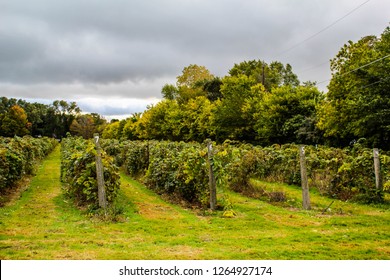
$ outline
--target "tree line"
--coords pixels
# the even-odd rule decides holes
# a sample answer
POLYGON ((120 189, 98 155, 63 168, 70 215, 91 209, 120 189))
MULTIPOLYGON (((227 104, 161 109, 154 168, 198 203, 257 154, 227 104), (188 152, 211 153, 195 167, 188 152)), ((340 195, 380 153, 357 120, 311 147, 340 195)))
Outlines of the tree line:
POLYGON ((140 114, 135 114, 128 119, 111 123, 106 127, 103 134, 106 138, 127 139, 146 139, 200 141, 210 138, 218 142, 222 142, 228 139, 264 145, 290 143, 313 144, 323 144, 340 147, 347 146, 359 140, 367 146, 373 146, 389 150, 390 122, 390 29, 388 26, 379 37, 367 36, 356 42, 349 41, 331 61, 332 76, 327 93, 320 92, 314 82, 300 82, 289 64, 285 65, 278 61, 269 63, 259 60, 245 61, 234 65, 225 77, 216 77, 204 66, 188 65, 177 78, 176 84, 166 84, 162 89, 163 100, 140 114))
POLYGON ((63 139, 69 133, 86 138, 91 138, 95 132, 102 132, 107 122, 103 117, 95 113, 89 114, 81 114, 81 110, 78 106, 76 102, 69 102, 62 100, 55 100, 52 104, 48 105, 35 102, 31 103, 21 99, 2 97, 0 99, 0 136, 9 137, 31 135, 35 137, 39 137, 44 136, 63 139))
POLYGON ((227 140, 240 141, 262 145, 293 143, 308 144, 322 144, 339 147, 347 146, 357 141, 371 147, 390 150, 390 26, 379 36, 367 36, 356 42, 348 41, 330 62, 332 74, 327 93, 320 92, 315 82, 300 82, 290 65, 276 61, 268 63, 261 60, 251 60, 235 64, 225 77, 216 77, 206 67, 193 64, 185 67, 175 84, 165 84, 161 91, 163 99, 155 105, 150 105, 143 113, 136 113, 124 120, 114 120, 108 123, 98 114, 83 115, 75 102, 56 101, 50 106, 2 97, 0 105, 0 118, 1 136, 21 135, 25 134, 64 137, 67 132, 89 138, 96 132, 102 133, 103 137, 115 139, 142 140, 203 141, 208 138, 221 143, 227 140))
POLYGON ((206 67, 195 65, 186 66, 181 75, 177 77, 176 85, 166 84, 162 89, 163 100, 141 114, 137 114, 126 120, 112 123, 107 126, 103 135, 107 138, 145 139, 197 141, 202 142, 208 137, 220 143, 228 139, 265 145, 279 143, 297 142, 311 144, 319 142, 322 137, 322 133, 316 126, 316 108, 324 99, 324 95, 311 83, 301 84, 289 64, 285 65, 279 62, 266 63, 258 59, 237 64, 229 71, 229 75, 222 78, 213 76, 206 67))

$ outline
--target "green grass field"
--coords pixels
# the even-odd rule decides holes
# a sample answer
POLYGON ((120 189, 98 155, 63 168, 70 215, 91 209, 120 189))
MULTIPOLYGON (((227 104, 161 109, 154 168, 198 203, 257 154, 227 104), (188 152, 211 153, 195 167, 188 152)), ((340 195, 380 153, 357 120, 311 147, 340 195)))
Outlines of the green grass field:
POLYGON ((327 212, 321 213, 332 201, 315 192, 311 192, 312 210, 304 211, 300 209, 301 193, 299 187, 254 181, 254 184, 270 191, 285 191, 288 202, 271 204, 264 199, 251 199, 235 193, 228 193, 237 214, 234 218, 224 218, 221 212, 210 213, 205 211, 187 209, 168 203, 139 183, 121 173, 121 190, 118 203, 124 212, 120 222, 109 222, 89 216, 64 198, 61 192, 59 146, 55 151, 43 162, 28 189, 6 206, 0 209, 0 259, 92 259, 96 260, 115 259, 143 260, 172 259, 205 259, 290 259, 304 260, 315 259, 390 259, 390 212, 389 205, 368 206, 336 201, 327 212))

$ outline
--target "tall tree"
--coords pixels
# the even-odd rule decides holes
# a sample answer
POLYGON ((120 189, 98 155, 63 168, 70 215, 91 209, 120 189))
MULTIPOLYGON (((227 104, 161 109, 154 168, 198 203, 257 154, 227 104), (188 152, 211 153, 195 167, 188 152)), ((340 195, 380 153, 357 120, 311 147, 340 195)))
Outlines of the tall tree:
POLYGON ((321 137, 320 132, 315 128, 316 118, 316 109, 323 97, 316 87, 308 86, 290 87, 292 86, 282 86, 284 87, 274 88, 271 93, 266 93, 262 101, 257 103, 257 109, 254 114, 255 122, 255 128, 259 139, 261 143, 267 145, 277 143, 282 144, 296 142, 303 144, 319 144, 321 137))
POLYGON ((169 84, 165 84, 162 89, 161 92, 164 99, 173 100, 177 98, 178 96, 178 88, 173 85, 169 84))
POLYGON ((218 77, 214 77, 213 79, 209 80, 205 80, 203 83, 203 90, 206 94, 206 97, 212 102, 222 98, 223 97, 221 92, 222 80, 218 77))
POLYGON ((300 82, 299 81, 296 74, 293 73, 291 65, 288 64, 285 66, 280 62, 275 61, 268 64, 263 61, 257 60, 253 60, 249 61, 245 61, 238 64, 235 64, 233 68, 228 71, 231 76, 245 75, 254 79, 256 83, 260 83, 264 86, 267 91, 271 91, 273 87, 288 86, 298 86, 300 82))
POLYGON ((135 134, 141 139, 171 140, 182 140, 178 139, 174 132, 176 126, 177 126, 176 122, 181 120, 174 117, 174 116, 178 111, 178 105, 176 100, 163 100, 158 103, 147 108, 147 109, 143 114, 141 119, 135 123, 135 134))
POLYGON ((199 66, 195 64, 191 64, 183 69, 182 74, 177 77, 176 86, 171 84, 165 84, 161 91, 163 98, 169 100, 177 100, 179 104, 183 104, 187 103, 190 99, 195 98, 199 96, 206 96, 206 92, 205 92, 203 87, 206 82, 214 79, 214 76, 210 72, 205 66, 199 66))
POLYGON ((120 137, 131 140, 139 140, 139 136, 137 133, 137 124, 140 120, 142 115, 142 113, 135 113, 125 120, 120 121, 119 129, 121 132, 120 137))
POLYGON ((177 77, 177 81, 176 85, 177 89, 177 101, 181 104, 187 103, 190 99, 195 98, 199 96, 207 96, 203 89, 203 85, 205 81, 212 80, 214 77, 210 72, 205 66, 199 66, 195 64, 191 64, 183 69, 182 74, 177 77))
POLYGON ((81 136, 85 139, 89 139, 93 137, 93 136, 96 131, 96 125, 95 125, 93 117, 90 115, 80 115, 72 121, 72 123, 70 126, 70 130, 72 134, 77 136, 81 136))
POLYGON ((18 105, 22 107, 25 111, 28 118, 28 122, 31 123, 31 135, 35 136, 44 135, 45 135, 46 125, 44 122, 45 116, 47 115, 48 105, 37 103, 30 103, 23 100, 18 100, 18 105))
POLYGON ((121 135, 120 126, 120 121, 118 120, 119 121, 112 122, 106 126, 104 130, 103 129, 102 137, 106 139, 120 139, 121 135))
POLYGON ((61 138, 66 136, 66 133, 70 131, 70 127, 73 121, 76 117, 81 111, 79 107, 77 106, 76 102, 72 102, 68 103, 67 101, 61 100, 55 100, 49 108, 46 115, 45 122, 48 127, 48 132, 52 134, 46 136, 52 136, 61 138))
POLYGON ((260 86, 260 90, 258 85, 253 77, 249 77, 242 74, 237 76, 226 76, 222 81, 221 89, 222 99, 216 103, 216 106, 213 112, 213 125, 215 132, 214 131, 215 136, 218 141, 223 141, 227 139, 246 140, 253 141, 255 137, 255 132, 253 129, 253 120, 251 115, 245 114, 246 108, 246 104, 252 99, 260 96, 264 90, 264 87, 260 86))
POLYGON ((365 37, 355 43, 350 41, 342 47, 338 54, 331 62, 332 78, 328 87, 329 89, 324 103, 319 112, 319 118, 318 127, 324 131, 325 135, 333 145, 346 145, 352 141, 361 138, 366 138, 370 145, 382 148, 390 149, 390 72, 390 30, 388 26, 380 37, 372 36, 365 37))
POLYGON ((193 88, 199 81, 210 80, 214 78, 214 77, 210 72, 205 66, 199 66, 195 64, 192 64, 184 68, 181 75, 177 77, 177 85, 180 89, 180 87, 184 87, 193 88))

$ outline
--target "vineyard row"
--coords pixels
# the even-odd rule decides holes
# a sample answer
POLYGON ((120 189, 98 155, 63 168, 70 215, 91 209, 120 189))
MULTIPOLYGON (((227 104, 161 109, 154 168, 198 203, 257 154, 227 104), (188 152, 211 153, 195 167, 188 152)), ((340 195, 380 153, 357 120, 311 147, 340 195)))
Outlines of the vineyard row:
MULTIPOLYGON (((121 142, 114 140, 107 140, 102 144, 108 154, 114 157, 117 164, 124 167, 128 174, 135 177, 142 178, 146 185, 158 193, 168 194, 191 203, 207 204, 209 195, 209 169, 206 144, 176 142, 138 141, 129 141, 121 142)), ((353 147, 346 149, 306 146, 306 162, 310 188, 317 188, 320 193, 327 196, 343 200, 354 200, 366 203, 383 201, 383 191, 390 191, 390 156, 382 151, 380 155, 382 172, 383 190, 376 189, 372 149, 363 148, 358 142, 353 147)), ((214 145, 212 162, 218 188, 222 190, 228 188, 238 192, 251 193, 253 189, 250 179, 255 178, 268 181, 299 185, 301 184, 299 145, 274 145, 270 147, 253 146, 248 144, 234 145, 227 143, 222 145, 214 145)))
POLYGON ((55 139, 43 137, 44 138, 35 138, 26 136, 22 138, 18 137, 10 138, 0 137, 0 191, 2 191, 13 186, 15 182, 21 179, 25 175, 33 175, 35 171, 37 161, 43 159, 58 143, 55 139))

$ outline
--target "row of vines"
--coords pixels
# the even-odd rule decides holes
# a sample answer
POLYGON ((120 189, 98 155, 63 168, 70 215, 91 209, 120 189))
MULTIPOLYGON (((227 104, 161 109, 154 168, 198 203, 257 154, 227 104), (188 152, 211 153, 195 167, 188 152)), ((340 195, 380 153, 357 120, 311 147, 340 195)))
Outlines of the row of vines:
POLYGON ((35 138, 26 136, 22 138, 18 137, 10 138, 0 137, 0 191, 3 191, 12 186, 25 175, 34 175, 37 161, 43 159, 58 143, 55 139, 49 138, 35 138))
MULTIPOLYGON (((367 203, 383 202, 385 191, 390 192, 390 159, 389 154, 382 152, 380 157, 383 189, 376 189, 373 156, 373 149, 363 148, 358 142, 352 148, 340 149, 318 146, 307 146, 305 155, 310 188, 316 188, 322 195, 346 201, 356 201, 367 203)), ((250 178, 258 178, 267 181, 284 183, 297 185, 301 185, 299 150, 299 145, 275 145, 267 148, 247 146, 238 152, 239 156, 229 167, 229 172, 231 175, 230 186, 237 191, 245 191, 251 187, 250 182, 250 178)))
MULTIPOLYGON (((142 181, 148 188, 178 203, 196 206, 207 207, 209 203, 209 168, 211 163, 213 168, 219 194, 219 205, 226 207, 229 202, 224 194, 227 189, 251 195, 257 192, 251 180, 255 178, 267 181, 300 185, 299 145, 275 145, 268 147, 262 147, 245 144, 231 144, 213 145, 212 161, 208 160, 207 144, 160 141, 132 141, 102 140, 104 175, 107 199, 110 204, 117 195, 120 186, 119 177, 119 167, 123 168, 129 175, 142 181)), ((315 188, 323 195, 337 199, 370 203, 383 202, 385 192, 390 192, 390 155, 382 151, 380 155, 383 189, 376 189, 372 150, 357 143, 352 147, 344 149, 310 146, 306 146, 306 161, 310 188, 315 188)), ((96 149, 93 141, 79 138, 65 138, 62 143, 61 164, 61 179, 64 184, 65 193, 76 200, 78 204, 98 208, 98 190, 96 178, 96 149)))
MULTIPOLYGON (((127 173, 142 180, 152 190, 189 203, 206 206, 208 202, 209 192, 207 149, 205 144, 193 143, 154 141, 130 141, 104 140, 103 147, 107 153, 113 156, 118 166, 123 166, 127 173)), ((382 152, 380 156, 384 189, 378 190, 375 185, 375 179, 372 150, 356 143, 352 148, 340 149, 318 146, 306 146, 306 157, 310 188, 316 188, 322 194, 336 199, 357 201, 365 203, 383 202, 384 191, 390 192, 390 159, 389 154, 382 152)), ((291 144, 287 145, 266 147, 253 146, 248 144, 233 145, 226 143, 214 146, 212 163, 217 181, 217 185, 220 192, 228 188, 235 191, 250 194, 254 192, 254 188, 251 182, 252 177, 268 181, 300 185, 299 146, 291 144)))
MULTIPOLYGON (((182 204, 188 204, 202 206, 207 206, 209 197, 207 150, 203 145, 196 143, 173 142, 157 141, 130 141, 120 142, 116 140, 105 140, 101 145, 106 152, 114 157, 117 164, 122 166, 129 175, 135 178, 142 180, 146 186, 157 193, 167 196, 172 200, 182 204)), ((216 170, 218 179, 224 176, 216 170)))

